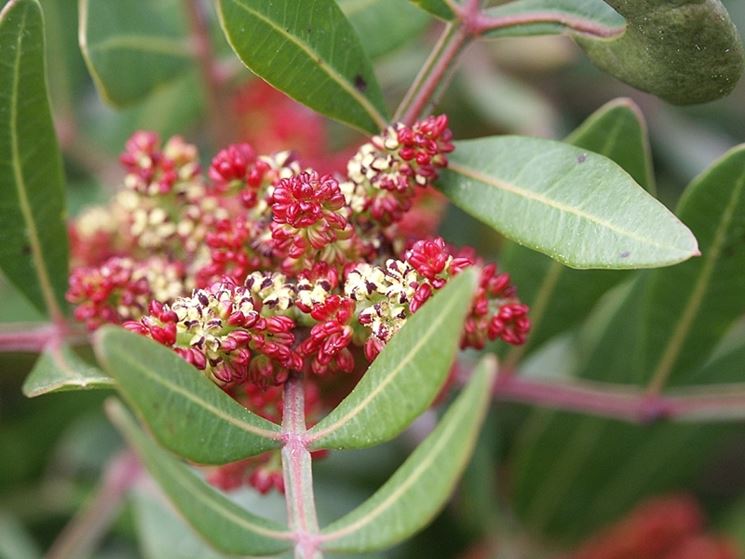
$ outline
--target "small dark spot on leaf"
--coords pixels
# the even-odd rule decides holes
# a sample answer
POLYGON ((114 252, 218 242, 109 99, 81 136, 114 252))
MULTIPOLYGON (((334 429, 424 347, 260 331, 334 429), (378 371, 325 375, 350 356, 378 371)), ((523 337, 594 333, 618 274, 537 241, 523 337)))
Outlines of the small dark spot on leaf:
POLYGON ((367 88, 367 84, 364 78, 359 74, 357 74, 354 79, 354 84, 356 89, 361 92, 365 92, 367 88))
POLYGON ((628 251, 623 251, 618 255, 622 258, 626 258, 630 256, 630 252, 628 251))
POLYGON ((580 164, 585 162, 587 158, 587 155, 583 153, 577 156, 577 162, 580 163, 580 164))
POLYGON ((23 245, 21 249, 21 253, 24 255, 29 255, 31 252, 31 248, 29 244, 27 243, 23 245))

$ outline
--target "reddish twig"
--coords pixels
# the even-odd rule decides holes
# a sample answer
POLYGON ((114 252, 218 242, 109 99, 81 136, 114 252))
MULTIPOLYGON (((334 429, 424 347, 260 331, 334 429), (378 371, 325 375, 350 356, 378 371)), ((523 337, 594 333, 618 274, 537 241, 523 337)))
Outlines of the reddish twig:
POLYGON ((87 334, 74 325, 70 326, 64 323, 57 324, 53 323, 10 323, 0 327, 0 352, 41 352, 50 344, 64 341, 76 345, 85 343, 88 338, 87 334))
POLYGON ((547 10, 537 12, 500 16, 490 16, 483 12, 478 14, 472 21, 474 33, 481 34, 491 31, 523 25, 550 23, 557 23, 577 32, 602 38, 609 38, 619 35, 623 32, 623 28, 616 28, 604 26, 592 21, 578 17, 573 17, 564 13, 547 10))

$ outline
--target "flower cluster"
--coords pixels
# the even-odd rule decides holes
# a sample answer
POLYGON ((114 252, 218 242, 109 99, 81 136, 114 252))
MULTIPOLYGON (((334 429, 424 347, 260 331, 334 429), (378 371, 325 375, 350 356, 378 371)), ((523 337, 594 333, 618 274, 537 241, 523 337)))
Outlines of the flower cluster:
MULTIPOLYGON (((302 166, 290 151, 261 155, 245 142, 226 147, 213 158, 205 177, 199 168, 197 149, 176 137, 162 145, 155 133, 137 132, 128 142, 121 161, 125 171, 124 186, 111 205, 85 214, 71 229, 75 267, 70 279, 69 301, 76 306, 76 317, 93 329, 104 323, 119 323, 170 348, 254 412, 279 420, 278 392, 291 372, 305 373, 310 386, 339 372, 349 379, 358 378, 396 332, 438 290, 465 268, 479 266, 482 276, 461 339, 462 347, 482 348, 488 339, 522 344, 530 327, 526 306, 520 303, 508 275, 480 261, 472 251, 457 251, 439 238, 412 238, 416 232, 404 220, 415 199, 435 200, 427 188, 447 164, 447 155, 453 148, 445 115, 408 125, 394 124, 359 149, 349 162, 347 175, 321 173, 302 166)), ((239 477, 262 489, 281 486, 273 460, 264 456, 218 474, 222 487, 239 477)), ((417 221, 431 229, 436 211, 417 221)))
POLYGON ((579 550, 571 554, 568 559, 735 559, 738 555, 735 546, 723 538, 706 532, 704 525, 704 516, 695 500, 685 495, 673 495, 649 500, 639 505, 624 518, 581 546, 579 550))

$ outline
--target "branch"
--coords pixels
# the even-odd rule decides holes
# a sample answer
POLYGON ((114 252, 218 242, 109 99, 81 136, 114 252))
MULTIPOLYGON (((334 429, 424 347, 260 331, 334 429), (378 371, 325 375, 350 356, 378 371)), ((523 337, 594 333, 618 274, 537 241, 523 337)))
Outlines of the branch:
POLYGON ((315 507, 312 478, 311 455, 307 447, 305 437, 306 431, 305 418, 304 389, 302 376, 293 373, 285 384, 283 408, 282 437, 284 444, 281 452, 287 508, 290 528, 295 533, 295 559, 320 559, 322 556, 318 548, 318 534, 319 530, 315 507))
POLYGON ((614 37, 623 32, 623 28, 616 28, 605 26, 589 20, 559 12, 553 12, 547 11, 493 17, 481 12, 474 20, 474 33, 481 34, 491 31, 524 25, 547 23, 559 24, 576 32, 601 38, 607 38, 614 37))
POLYGON ((631 423, 646 424, 662 420, 683 422, 708 421, 727 421, 745 418, 745 384, 733 385, 716 385, 689 387, 665 394, 651 394, 640 388, 624 385, 575 380, 570 382, 535 380, 517 376, 507 375, 498 378, 493 388, 495 400, 520 403, 614 419, 631 423))
POLYGON ((124 497, 129 489, 140 473, 140 468, 136 457, 130 451, 124 451, 114 457, 107 467, 101 485, 91 499, 63 530, 46 555, 44 559, 77 559, 88 557, 115 518, 124 497))
POLYGON ((77 345, 85 343, 88 338, 87 333, 81 331, 77 325, 73 325, 49 323, 11 323, 0 326, 0 352, 41 352, 49 345, 56 342, 65 341, 77 345))

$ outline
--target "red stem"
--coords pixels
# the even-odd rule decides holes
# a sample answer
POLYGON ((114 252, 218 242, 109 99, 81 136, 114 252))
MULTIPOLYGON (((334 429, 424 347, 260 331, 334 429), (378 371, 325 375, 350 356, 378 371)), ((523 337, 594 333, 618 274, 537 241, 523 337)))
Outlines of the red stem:
POLYGON ((0 328, 0 352, 42 352, 50 343, 65 341, 75 344, 84 343, 87 339, 87 334, 80 332, 78 328, 68 326, 64 324, 44 323, 10 323, 0 328))
POLYGON ((318 534, 319 530, 315 507, 312 478, 311 457, 305 438, 306 432, 303 377, 293 373, 286 383, 284 390, 282 431, 283 448, 281 452, 289 525, 295 536, 295 558, 300 559, 320 559, 322 556, 318 547, 318 534))
POLYGON ((686 392, 663 394, 648 394, 641 388, 584 381, 561 382, 529 379, 511 375, 498 377, 493 389, 494 399, 581 413, 620 420, 632 423, 649 423, 664 419, 680 421, 725 420, 745 417, 745 385, 724 388, 713 385, 702 387, 686 387, 686 392))
POLYGON ((529 13, 494 17, 480 12, 473 20, 473 26, 475 34, 482 34, 490 31, 522 25, 546 23, 558 23, 578 32, 605 38, 616 36, 620 33, 621 29, 603 26, 589 20, 571 16, 558 12, 545 11, 529 13))

